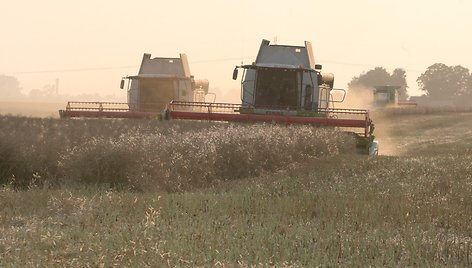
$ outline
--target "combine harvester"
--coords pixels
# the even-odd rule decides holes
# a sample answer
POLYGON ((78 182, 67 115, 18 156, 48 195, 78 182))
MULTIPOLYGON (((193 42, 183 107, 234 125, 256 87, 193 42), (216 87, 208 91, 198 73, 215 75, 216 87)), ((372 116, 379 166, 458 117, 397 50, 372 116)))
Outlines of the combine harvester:
POLYGON ((373 93, 373 103, 375 107, 380 108, 387 108, 394 107, 392 108, 405 107, 416 107, 418 103, 413 101, 407 100, 399 100, 399 96, 398 90, 402 86, 394 86, 386 85, 384 86, 375 86, 373 93))
POLYGON ((343 101, 345 96, 345 90, 333 88, 334 82, 334 74, 326 73, 321 73, 322 66, 315 63, 310 42, 305 42, 305 46, 270 45, 269 41, 263 39, 255 62, 249 65, 237 66, 233 73, 233 79, 237 80, 239 68, 243 70, 241 89, 241 104, 216 103, 173 101, 168 105, 165 118, 170 119, 204 120, 209 121, 244 122, 273 122, 285 124, 302 124, 340 127, 357 135, 359 147, 365 152, 375 156, 378 152, 378 142, 374 139, 373 132, 374 128, 368 110, 356 109, 334 109, 334 103, 343 101), (332 91, 340 91, 343 97, 338 100, 333 100, 332 91))
POLYGON ((189 65, 185 54, 180 54, 180 58, 151 58, 151 54, 144 54, 138 75, 132 76, 127 76, 122 79, 120 85, 121 90, 125 87, 125 80, 128 80, 127 87, 128 103, 108 102, 68 102, 65 110, 59 110, 60 118, 80 117, 97 118, 158 118, 172 100, 205 102, 205 97, 208 93, 209 81, 205 79, 195 80, 193 75, 191 75, 189 65))
MULTIPOLYGON (((367 110, 357 109, 340 109, 334 108, 334 103, 343 101, 346 93, 343 89, 334 89, 334 74, 320 72, 323 67, 315 62, 310 41, 303 46, 271 45, 269 41, 263 39, 255 62, 249 65, 236 66, 232 79, 237 80, 239 68, 243 70, 241 86, 241 104, 207 102, 203 101, 204 97, 208 92, 208 82, 193 82, 193 77, 189 75, 188 65, 182 56, 183 76, 165 78, 173 81, 172 87, 169 81, 166 87, 158 82, 147 84, 146 79, 163 79, 163 73, 175 72, 175 69, 146 70, 143 66, 148 54, 145 54, 139 75, 134 77, 125 77, 133 80, 128 93, 129 103, 119 105, 125 105, 125 109, 121 110, 105 109, 103 103, 93 103, 100 106, 87 109, 76 107, 70 101, 65 111, 61 111, 61 117, 105 117, 128 118, 160 118, 170 120, 182 119, 187 120, 237 122, 262 122, 288 124, 300 124, 338 127, 355 134, 357 138, 360 150, 371 155, 378 155, 378 143, 374 138, 373 133, 374 127, 367 110), (342 97, 338 100, 333 99, 332 91, 338 91, 342 93, 342 97), (184 94, 175 94, 184 88, 189 90, 184 94), (166 88, 173 88, 173 94, 167 93, 166 88), (134 90, 135 78, 138 82, 138 88, 134 90), (200 91, 203 98, 194 97, 199 95, 195 90, 200 91), (147 101, 154 102, 148 106, 147 101)), ((83 106, 88 103, 78 103, 83 106)))

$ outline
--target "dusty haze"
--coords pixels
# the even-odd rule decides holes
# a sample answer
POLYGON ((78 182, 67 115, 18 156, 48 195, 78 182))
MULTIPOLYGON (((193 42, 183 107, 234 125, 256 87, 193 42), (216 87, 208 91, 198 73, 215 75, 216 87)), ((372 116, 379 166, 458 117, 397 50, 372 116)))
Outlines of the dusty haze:
POLYGON ((335 74, 335 87, 346 88, 349 81, 355 76, 376 66, 383 66, 389 69, 400 67, 407 71, 410 96, 419 94, 415 80, 431 64, 438 62, 472 68, 472 58, 466 56, 472 46, 472 37, 463 31, 472 27, 470 16, 472 1, 372 1, 248 1, 141 1, 137 4, 121 1, 70 1, 48 0, 39 2, 20 0, 3 2, 0 20, 2 27, 2 41, 0 45, 0 74, 13 75, 19 79, 24 94, 60 80, 60 94, 90 94, 115 95, 125 101, 127 93, 119 89, 119 81, 122 76, 137 74, 143 53, 150 53, 154 56, 177 57, 179 53, 187 53, 192 74, 197 78, 210 79, 210 90, 218 93, 218 99, 230 100, 239 96, 239 81, 231 80, 231 73, 234 66, 242 62, 249 63, 255 58, 261 39, 277 40, 279 44, 302 45, 304 40, 312 41, 316 60, 323 65, 324 70, 335 74))

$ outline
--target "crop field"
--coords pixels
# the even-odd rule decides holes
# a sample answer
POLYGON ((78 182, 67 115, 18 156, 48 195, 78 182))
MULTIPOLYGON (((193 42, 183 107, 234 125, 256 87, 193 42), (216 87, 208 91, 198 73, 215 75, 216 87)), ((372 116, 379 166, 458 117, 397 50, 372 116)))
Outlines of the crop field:
POLYGON ((381 155, 374 157, 356 154, 354 136, 333 129, 299 126, 217 124, 205 122, 178 122, 135 120, 69 120, 0 116, 0 267, 60 266, 89 267, 131 266, 136 267, 188 266, 245 267, 252 266, 303 267, 326 266, 472 266, 472 111, 417 110, 373 113, 381 155))

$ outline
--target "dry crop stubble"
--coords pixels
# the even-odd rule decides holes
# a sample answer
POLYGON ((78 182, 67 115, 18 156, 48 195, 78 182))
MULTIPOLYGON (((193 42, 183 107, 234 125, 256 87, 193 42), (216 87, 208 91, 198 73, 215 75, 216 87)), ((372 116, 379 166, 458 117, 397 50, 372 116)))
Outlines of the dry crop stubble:
POLYGON ((304 126, 284 126, 268 124, 255 125, 199 122, 173 122, 150 120, 120 120, 92 119, 65 120, 2 116, 0 128, 0 149, 6 158, 1 161, 0 182, 20 188, 26 188, 33 183, 55 185, 71 183, 106 184, 112 187, 127 187, 137 190, 181 191, 210 185, 215 181, 241 178, 282 169, 286 166, 309 158, 333 155, 352 150, 355 146, 354 138, 333 129, 304 126))
MULTIPOLYGON (((408 149, 402 148, 402 155, 371 158, 342 152, 345 144, 332 143, 329 139, 319 145, 308 148, 307 152, 315 148, 325 153, 321 155, 289 155, 304 149, 303 144, 317 135, 343 140, 336 132, 320 133, 310 129, 267 126, 228 129, 215 126, 164 125, 159 131, 143 125, 131 143, 144 152, 156 154, 157 147, 167 152, 179 144, 175 159, 179 156, 182 172, 173 174, 187 174, 185 155, 194 157, 199 165, 224 164, 224 158, 247 156, 262 162, 265 158, 253 153, 273 151, 277 152, 265 166, 277 168, 225 181, 195 183, 192 187, 180 189, 172 184, 156 192, 152 190, 139 192, 86 183, 73 186, 66 184, 56 188, 32 187, 26 191, 16 191, 9 187, 2 188, 2 203, 0 224, 4 238, 0 242, 0 264, 15 264, 19 266, 51 265, 100 266, 122 265, 129 266, 301 266, 471 266, 471 243, 472 199, 471 140, 460 136, 472 123, 471 116, 455 115, 398 115, 385 123, 394 130, 399 126, 410 130, 390 132, 393 138, 408 143, 408 149), (420 143, 418 135, 433 140, 438 132, 449 137, 436 136, 436 143, 420 143), (259 147, 234 152, 228 149, 254 146, 256 140, 259 147), (246 138, 239 137, 240 133, 256 133, 246 138), (215 161, 220 153, 225 156, 219 162, 215 161), (287 152, 287 156, 279 156, 280 152, 287 152)), ((101 134, 100 140, 126 143, 124 133, 135 133, 136 125, 128 125, 129 132, 123 131, 119 134, 101 134)), ((96 135, 95 121, 87 121, 87 125, 80 130, 89 138, 96 135)), ((153 156, 154 161, 144 166, 150 175, 158 171, 155 164, 161 156, 153 156)), ((210 178, 215 173, 191 168, 210 178)), ((183 186, 190 181, 179 180, 183 186)), ((117 122, 124 125, 136 122, 117 122)), ((75 144, 82 144, 79 138, 75 144)))

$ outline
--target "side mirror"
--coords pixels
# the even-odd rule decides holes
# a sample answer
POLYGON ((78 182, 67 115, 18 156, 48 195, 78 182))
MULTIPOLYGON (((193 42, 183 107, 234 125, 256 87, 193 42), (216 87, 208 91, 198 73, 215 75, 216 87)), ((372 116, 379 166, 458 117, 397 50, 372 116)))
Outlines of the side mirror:
POLYGON ((233 72, 233 78, 232 76, 233 80, 236 80, 238 76, 238 69, 236 66, 233 72))
POLYGON ((120 85, 120 89, 124 89, 124 85, 125 83, 124 79, 121 79, 120 85))
POLYGON ((322 65, 320 64, 315 64, 315 70, 322 70, 322 65))
POLYGON ((332 88, 330 91, 331 97, 332 99, 330 100, 334 103, 341 103, 345 100, 346 94, 346 90, 342 89, 338 89, 332 88), (334 92, 340 92, 336 94, 336 98, 335 100, 332 94, 334 92))

